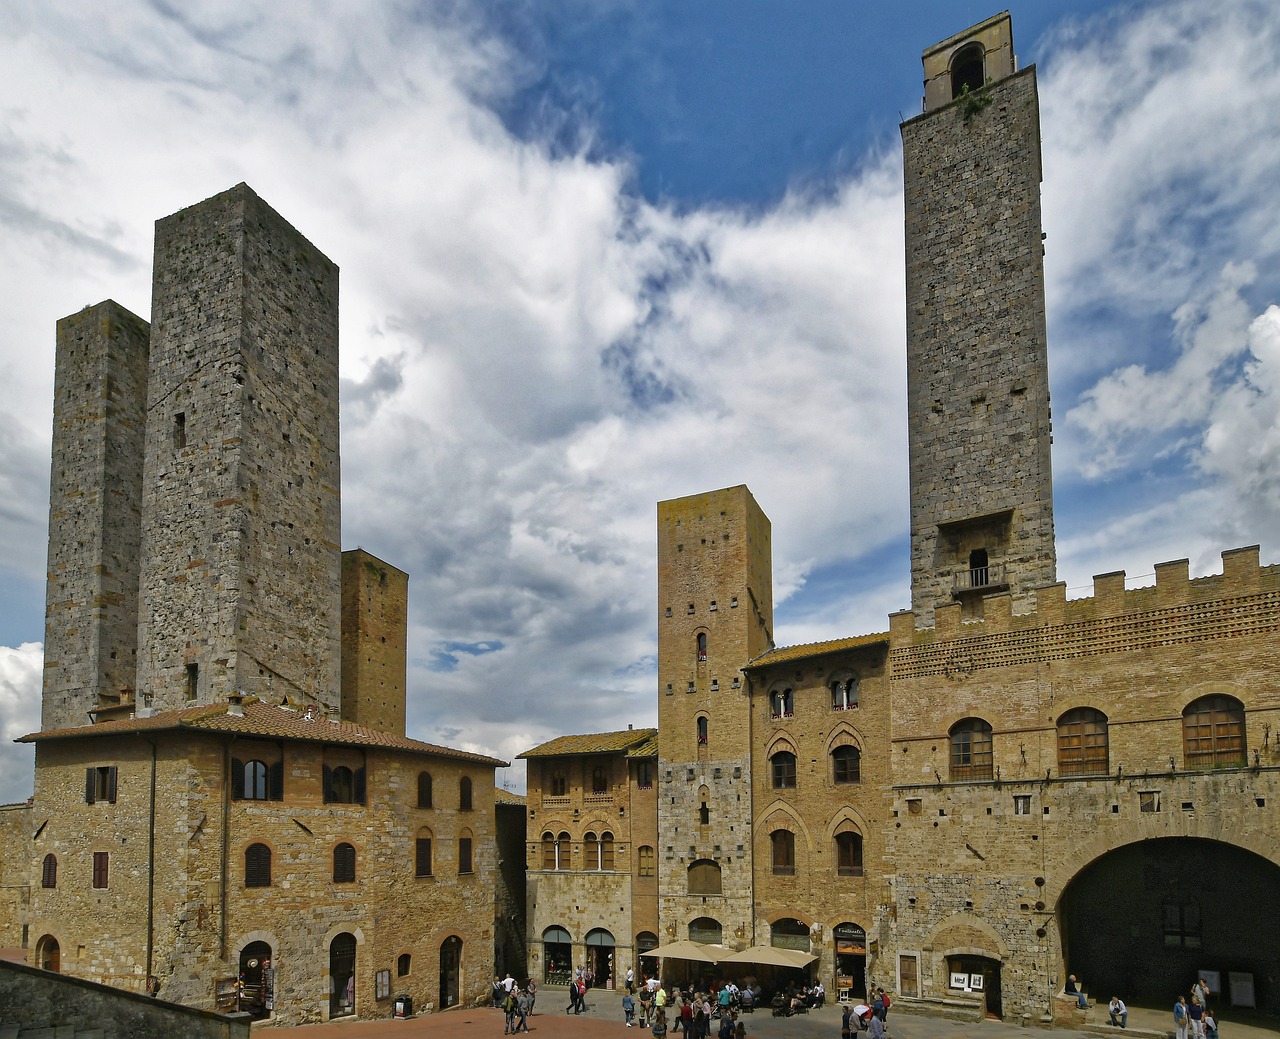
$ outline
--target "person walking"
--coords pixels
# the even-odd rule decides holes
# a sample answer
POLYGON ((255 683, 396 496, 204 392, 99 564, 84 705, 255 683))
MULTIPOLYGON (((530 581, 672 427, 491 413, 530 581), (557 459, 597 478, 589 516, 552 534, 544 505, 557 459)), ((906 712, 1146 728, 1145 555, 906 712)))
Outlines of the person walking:
POLYGON ((533 1015, 536 1001, 537 987, 534 980, 530 977, 526 990, 528 997, 529 1006, 528 1011, 529 1016, 533 1015))
POLYGON ((516 1030, 517 1008, 517 1003, 516 998, 513 992, 508 991, 504 997, 502 1005, 502 1009, 504 1013, 504 1035, 510 1034, 514 1034, 516 1030))
POLYGON ((532 1005, 532 1001, 527 991, 521 991, 517 985, 516 992, 516 998, 518 1021, 515 1031, 529 1032, 527 1021, 532 1005))
POLYGON ((1189 1012, 1185 996, 1180 996, 1174 1006, 1173 1011, 1175 1022, 1175 1039, 1188 1039, 1189 1031, 1189 1012))
POLYGON ((635 1001, 629 985, 622 998, 622 1005, 626 1027, 633 1027, 633 1023, 635 1012, 635 1001))

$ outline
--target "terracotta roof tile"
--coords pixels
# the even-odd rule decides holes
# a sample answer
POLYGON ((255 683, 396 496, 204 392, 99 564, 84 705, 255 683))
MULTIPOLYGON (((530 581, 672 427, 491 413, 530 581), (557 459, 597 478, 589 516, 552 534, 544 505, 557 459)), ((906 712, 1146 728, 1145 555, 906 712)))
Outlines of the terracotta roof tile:
POLYGON ((653 733, 642 742, 628 749, 626 757, 631 758, 657 757, 658 752, 657 729, 647 730, 653 733))
POLYGON ((520 807, 527 805, 527 799, 526 795, 519 794, 502 788, 495 788, 495 803, 502 805, 510 805, 520 807))
POLYGON ((740 670, 746 671, 757 670, 776 664, 878 644, 889 645, 889 633, 876 633, 788 647, 780 647, 769 650, 756 657, 740 670))
POLYGON ((645 728, 601 733, 561 736, 517 755, 517 759, 540 757, 610 753, 628 751, 652 738, 656 738, 657 730, 645 728))
POLYGON ((311 713, 294 707, 272 705, 251 697, 243 702, 243 715, 231 715, 227 703, 208 704, 172 711, 158 712, 148 717, 135 717, 75 727, 36 732, 18 738, 17 742, 27 742, 168 731, 199 730, 334 744, 380 747, 504 767, 510 763, 489 756, 440 746, 344 721, 330 721, 322 708, 311 713))

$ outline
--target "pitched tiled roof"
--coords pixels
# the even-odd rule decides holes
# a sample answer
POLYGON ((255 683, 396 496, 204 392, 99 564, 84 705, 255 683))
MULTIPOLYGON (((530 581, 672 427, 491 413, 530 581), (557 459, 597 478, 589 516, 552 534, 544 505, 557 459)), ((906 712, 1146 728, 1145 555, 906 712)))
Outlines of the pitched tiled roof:
POLYGON ((527 805, 527 797, 523 795, 499 787, 495 787, 495 802, 500 805, 510 805, 520 807, 527 805))
POLYGON ((657 757, 658 752, 657 729, 648 730, 651 734, 642 742, 628 749, 626 757, 630 758, 657 757))
POLYGON ((890 638, 888 633, 871 634, 789 647, 780 647, 769 650, 756 657, 740 670, 747 671, 761 669, 776 664, 843 651, 864 646, 879 644, 888 645, 890 638))
POLYGON ((36 732, 18 738, 17 743, 117 735, 199 730, 280 739, 386 748, 504 767, 510 763, 489 756, 435 745, 345 721, 330 721, 324 710, 271 705, 255 698, 244 700, 242 714, 232 715, 226 703, 205 704, 173 711, 158 712, 148 717, 134 717, 75 727, 36 732))
POLYGON ((517 755, 517 759, 540 757, 608 753, 627 751, 656 736, 657 729, 631 729, 613 732, 562 736, 517 755))

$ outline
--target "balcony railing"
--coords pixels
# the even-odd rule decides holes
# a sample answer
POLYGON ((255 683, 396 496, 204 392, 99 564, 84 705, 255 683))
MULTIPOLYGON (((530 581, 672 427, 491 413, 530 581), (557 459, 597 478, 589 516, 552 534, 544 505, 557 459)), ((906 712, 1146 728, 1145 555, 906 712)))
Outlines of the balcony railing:
POLYGON ((1007 584, 1004 565, 1000 563, 996 563, 961 571, 955 575, 954 586, 954 592, 962 592, 1005 587, 1007 584))

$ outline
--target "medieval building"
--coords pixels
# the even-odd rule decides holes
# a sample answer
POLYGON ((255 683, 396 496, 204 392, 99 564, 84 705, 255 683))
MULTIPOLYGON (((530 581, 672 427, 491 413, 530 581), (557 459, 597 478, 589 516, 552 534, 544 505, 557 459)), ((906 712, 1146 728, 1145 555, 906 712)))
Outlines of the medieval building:
MULTIPOLYGON (((657 937, 706 943, 712 959, 759 945, 802 952, 832 992, 856 996, 883 985, 907 1008, 958 1002, 1017 1020, 1072 1022, 1080 1011, 1060 994, 1068 971, 1082 975, 1094 995, 1167 1005, 1199 975, 1212 977, 1223 1002, 1280 1012, 1280 939, 1252 922, 1280 912, 1280 747, 1269 740, 1280 725, 1280 566, 1261 566, 1257 546, 1223 552, 1222 574, 1191 580, 1187 559, 1155 564, 1155 586, 1128 589, 1123 572, 1096 576, 1092 597, 1071 601, 1056 576, 1040 195, 1040 130, 1035 67, 1017 68, 1007 12, 925 50, 924 113, 903 123, 912 607, 889 618, 886 631, 791 648, 774 646, 769 522, 745 486, 696 495, 658 505, 657 937)), ((556 914, 530 915, 531 955, 553 933, 581 945, 573 875, 557 876, 556 914)), ((530 890, 577 865, 548 858, 530 844, 530 890)), ((620 966, 642 965, 653 934, 636 931, 617 949, 620 966)), ((529 808, 548 796, 545 773, 529 770, 529 808)))
POLYGON ((486 995, 495 955, 496 891, 523 887, 522 877, 498 877, 494 769, 504 761, 406 738, 407 575, 361 550, 341 553, 337 351, 338 271, 332 263, 244 184, 157 222, 151 322, 107 301, 58 322, 42 729, 24 738, 36 747, 34 795, 21 830, 29 893, 18 913, 36 965, 135 990, 157 984, 165 998, 203 1009, 244 1009, 282 1024, 391 1014, 393 1000, 407 996, 418 1010, 448 1007, 486 995))

